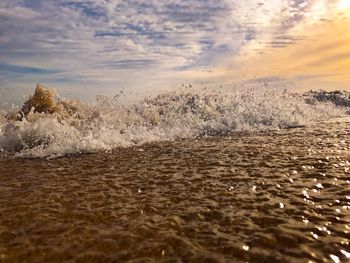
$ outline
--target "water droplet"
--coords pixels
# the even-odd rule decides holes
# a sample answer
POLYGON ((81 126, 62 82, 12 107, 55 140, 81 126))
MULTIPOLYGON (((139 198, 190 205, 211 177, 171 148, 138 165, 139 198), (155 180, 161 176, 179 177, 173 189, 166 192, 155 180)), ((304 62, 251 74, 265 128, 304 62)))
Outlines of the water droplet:
POLYGON ((307 190, 303 190, 302 194, 303 192, 303 194, 306 198, 310 198, 310 197, 307 192, 307 190))
POLYGON ((319 182, 316 186, 317 188, 322 189, 324 188, 322 184, 320 183, 319 182))
POLYGON ((310 222, 308 221, 310 220, 306 219, 301 220, 305 223, 303 224, 307 224, 306 225, 310 222))
POLYGON ((348 240, 342 240, 341 243, 343 245, 349 245, 349 244, 348 240))
POLYGON ((339 257, 336 256, 332 254, 330 254, 331 259, 336 263, 339 263, 340 262, 339 257))
POLYGON ((279 203, 279 206, 282 210, 284 208, 284 204, 283 203, 279 203))
POLYGON ((315 233, 313 232, 311 232, 311 235, 316 239, 318 239, 319 236, 315 233))
POLYGON ((245 245, 243 245, 242 248, 243 250, 247 251, 251 248, 249 246, 245 245))
POLYGON ((346 258, 350 258, 350 253, 344 250, 340 250, 340 251, 346 258))

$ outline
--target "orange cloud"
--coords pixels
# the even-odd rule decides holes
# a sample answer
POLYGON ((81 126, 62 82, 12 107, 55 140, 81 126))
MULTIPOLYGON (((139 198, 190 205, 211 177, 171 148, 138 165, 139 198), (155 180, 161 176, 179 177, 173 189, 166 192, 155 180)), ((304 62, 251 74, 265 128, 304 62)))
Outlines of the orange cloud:
POLYGON ((300 89, 335 88, 350 89, 350 19, 345 16, 339 16, 338 12, 337 17, 333 16, 320 20, 315 23, 302 24, 287 33, 292 37, 296 35, 297 41, 276 47, 272 47, 257 41, 244 48, 241 52, 240 57, 231 64, 226 75, 237 77, 244 75, 251 79, 253 76, 262 77, 280 77, 292 81, 300 89))

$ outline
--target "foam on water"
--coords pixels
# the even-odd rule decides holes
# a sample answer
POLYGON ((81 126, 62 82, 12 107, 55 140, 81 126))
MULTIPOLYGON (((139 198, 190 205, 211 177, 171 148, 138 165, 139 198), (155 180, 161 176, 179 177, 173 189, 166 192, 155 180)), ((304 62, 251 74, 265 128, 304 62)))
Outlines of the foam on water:
POLYGON ((214 91, 199 91, 194 89, 164 94, 151 99, 145 99, 132 105, 121 105, 100 95, 97 106, 89 106, 77 101, 71 101, 56 97, 53 103, 53 93, 46 93, 50 100, 49 104, 40 98, 45 107, 40 110, 40 105, 35 104, 33 108, 25 104, 27 112, 21 114, 26 116, 15 117, 4 111, 0 112, 0 148, 3 153, 22 157, 55 157, 84 152, 109 151, 118 147, 128 147, 156 141, 173 140, 223 134, 239 131, 256 131, 268 129, 276 129, 292 127, 325 120, 344 114, 345 110, 328 103, 320 102, 306 103, 304 97, 293 94, 271 90, 253 90, 224 92, 214 91), (48 104, 51 108, 45 108, 48 104))

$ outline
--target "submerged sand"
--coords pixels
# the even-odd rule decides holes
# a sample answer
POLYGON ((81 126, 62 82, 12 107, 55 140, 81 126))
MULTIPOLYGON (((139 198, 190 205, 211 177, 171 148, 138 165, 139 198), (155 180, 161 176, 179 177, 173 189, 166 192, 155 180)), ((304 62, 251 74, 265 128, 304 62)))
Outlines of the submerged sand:
POLYGON ((85 154, 49 160, 39 159, 0 158, 0 262, 222 262, 342 262, 349 260, 350 202, 350 122, 344 120, 279 131, 249 132, 237 133, 231 136, 218 136, 197 140, 191 139, 175 142, 156 142, 137 147, 117 149, 110 153, 85 154))

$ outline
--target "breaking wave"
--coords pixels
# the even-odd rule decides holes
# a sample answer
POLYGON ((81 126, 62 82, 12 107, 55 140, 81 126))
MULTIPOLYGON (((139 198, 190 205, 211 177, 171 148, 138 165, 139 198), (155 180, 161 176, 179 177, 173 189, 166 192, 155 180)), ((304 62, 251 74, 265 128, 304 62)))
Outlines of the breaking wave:
POLYGON ((0 150, 3 154, 31 158, 39 157, 52 158, 84 152, 109 151, 119 147, 129 147, 157 141, 168 141, 225 134, 241 131, 259 131, 269 129, 277 129, 293 127, 326 120, 344 114, 345 110, 330 103, 313 100, 307 102, 303 96, 274 90, 265 90, 257 91, 253 90, 224 92, 214 91, 202 91, 194 90, 178 91, 161 95, 151 99, 144 99, 131 105, 122 105, 114 99, 109 99, 102 96, 97 97, 97 106, 89 106, 77 101, 73 101, 61 98, 49 90, 41 89, 43 93, 39 96, 40 100, 34 101, 36 94, 26 102, 19 114, 0 111, 0 150))

